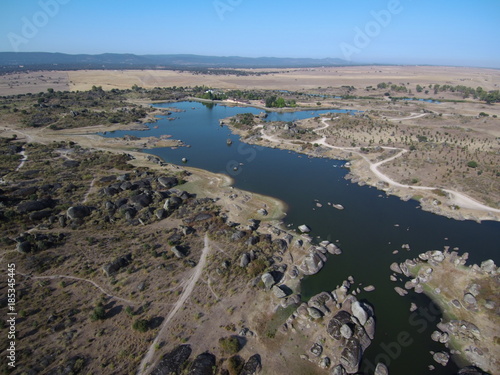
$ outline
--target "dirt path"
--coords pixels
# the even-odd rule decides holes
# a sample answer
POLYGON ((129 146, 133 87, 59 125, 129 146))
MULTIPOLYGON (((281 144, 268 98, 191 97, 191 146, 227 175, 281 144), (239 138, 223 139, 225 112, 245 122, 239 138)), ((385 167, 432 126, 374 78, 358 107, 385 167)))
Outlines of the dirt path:
POLYGON ((24 165, 25 163, 28 159, 28 157, 24 148, 23 148, 21 152, 19 153, 24 157, 20 160, 20 164, 18 166, 15 170, 16 172, 20 170, 24 165))
POLYGON ((415 113, 411 113, 410 116, 405 117, 401 118, 387 118, 388 120, 395 121, 401 121, 415 119, 423 117, 427 115, 426 113, 420 114, 415 113))
POLYGON ((98 177, 94 177, 90 184, 89 189, 86 193, 82 202, 82 204, 85 204, 87 201, 89 196, 92 191, 97 178, 98 177))
MULTIPOLYGON (((437 187, 415 186, 402 184, 392 179, 387 175, 381 172, 378 168, 382 165, 395 159, 409 151, 403 148, 387 147, 381 147, 385 150, 395 150, 399 151, 397 154, 378 162, 373 162, 367 158, 364 154, 360 152, 358 148, 350 147, 342 147, 334 146, 326 142, 326 137, 323 137, 315 141, 310 142, 319 144, 329 148, 344 151, 348 151, 356 154, 363 158, 369 165, 370 170, 377 178, 391 186, 396 187, 415 190, 434 190, 439 188, 437 187)), ((487 206, 468 196, 462 193, 448 189, 440 189, 449 194, 451 203, 460 207, 470 209, 492 213, 500 213, 500 210, 487 206)), ((262 138, 275 143, 289 143, 274 136, 269 136, 264 133, 264 129, 261 129, 262 138)), ((327 118, 321 118, 323 126, 314 130, 316 131, 323 130, 329 126, 327 118)), ((411 116, 399 119, 391 119, 394 120, 401 120, 418 118, 427 115, 425 114, 412 114, 411 116)))
POLYGON ((114 299, 124 302, 128 304, 136 305, 138 303, 130 300, 124 299, 120 297, 113 295, 109 293, 103 288, 95 282, 91 280, 72 276, 62 275, 40 276, 32 276, 27 274, 19 273, 18 274, 31 279, 60 279, 60 278, 73 280, 86 282, 91 284, 100 290, 104 294, 114 299))
POLYGON ((204 247, 198 263, 194 270, 194 272, 188 281, 181 295, 164 321, 156 337, 150 346, 147 353, 142 360, 137 373, 139 375, 144 375, 149 373, 154 367, 155 363, 150 361, 152 361, 156 350, 156 346, 162 339, 168 327, 170 322, 179 310, 184 304, 190 296, 193 291, 195 286, 201 275, 206 262, 210 247, 208 236, 205 234, 204 241, 204 247), (145 367, 150 363, 149 370, 145 367))

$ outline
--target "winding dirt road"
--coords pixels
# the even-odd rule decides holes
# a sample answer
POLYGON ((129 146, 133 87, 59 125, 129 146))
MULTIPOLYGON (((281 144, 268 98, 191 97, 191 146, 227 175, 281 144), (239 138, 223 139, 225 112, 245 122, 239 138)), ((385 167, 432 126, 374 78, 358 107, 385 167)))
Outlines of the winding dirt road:
MULTIPOLYGON (((360 156, 369 164, 370 170, 377 178, 391 186, 415 190, 435 190, 439 187, 414 186, 402 184, 392 179, 387 175, 381 172, 378 168, 382 165, 395 159, 409 151, 403 148, 387 147, 381 147, 385 150, 396 150, 400 152, 386 159, 377 162, 373 162, 367 158, 364 154, 360 152, 358 148, 350 147, 342 147, 334 146, 326 142, 326 137, 323 137, 315 141, 310 142, 312 143, 316 143, 329 148, 344 151, 348 151, 356 154, 360 156)), ((465 194, 449 189, 439 189, 447 192, 451 203, 460 207, 470 209, 476 210, 488 213, 500 213, 500 210, 485 205, 470 197, 465 194)), ((272 142, 281 143, 288 143, 273 136, 269 136, 264 133, 264 129, 261 129, 262 138, 272 142)), ((321 118, 323 126, 314 130, 316 131, 324 130, 329 127, 328 118, 321 118)), ((413 113, 410 117, 399 119, 400 120, 412 119, 425 116, 425 114, 418 115, 413 113)))

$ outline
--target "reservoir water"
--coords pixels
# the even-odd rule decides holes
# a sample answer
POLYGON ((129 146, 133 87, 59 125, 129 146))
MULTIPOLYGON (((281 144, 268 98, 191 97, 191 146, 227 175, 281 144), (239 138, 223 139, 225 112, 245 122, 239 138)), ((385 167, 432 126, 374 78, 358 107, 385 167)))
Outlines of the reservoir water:
MULTIPOLYGON (((457 366, 451 362, 445 367, 434 362, 429 352, 444 350, 444 345, 433 342, 430 337, 442 315, 426 296, 412 293, 404 298, 395 293, 394 287, 403 285, 389 281, 391 262, 401 262, 429 250, 442 250, 444 246, 459 247, 459 253, 469 252, 469 263, 477 263, 492 258, 498 265, 500 260, 500 222, 487 222, 457 221, 422 211, 415 201, 404 202, 368 186, 361 187, 344 179, 347 172, 342 166, 344 161, 315 158, 287 151, 244 144, 225 127, 218 126, 220 120, 239 113, 262 113, 261 109, 210 105, 194 102, 162 103, 156 106, 182 109, 170 115, 176 120, 170 121, 163 117, 147 131, 119 131, 107 134, 108 137, 121 137, 127 134, 141 137, 168 134, 190 146, 176 149, 165 148, 145 151, 160 157, 169 163, 180 164, 183 157, 188 158, 188 165, 219 173, 225 173, 233 177, 238 188, 278 198, 287 203, 288 211, 284 223, 295 228, 304 223, 312 228, 312 236, 340 244, 343 255, 331 257, 321 272, 316 275, 305 278, 301 286, 304 301, 322 291, 331 291, 350 275, 354 277, 356 286, 374 285, 376 291, 359 293, 358 299, 365 299, 374 305, 377 322, 376 338, 365 354, 362 369, 367 375, 373 373, 372 365, 381 360, 387 364, 391 374, 420 375, 424 374, 451 375, 457 372, 457 366), (409 310, 412 301, 421 308, 411 314, 409 310), (345 210, 337 210, 327 203, 343 204, 345 210), (410 252, 401 248, 403 244, 410 244, 410 252), (433 372, 428 369, 429 364, 437 367, 433 372), (227 145, 227 138, 232 139, 232 145, 227 145)), ((312 117, 334 110, 269 113, 266 121, 289 121, 312 117)))

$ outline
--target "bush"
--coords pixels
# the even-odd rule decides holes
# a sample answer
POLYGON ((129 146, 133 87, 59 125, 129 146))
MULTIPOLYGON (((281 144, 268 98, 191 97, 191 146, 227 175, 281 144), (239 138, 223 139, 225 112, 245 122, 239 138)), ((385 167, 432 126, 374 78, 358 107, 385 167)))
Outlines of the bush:
POLYGON ((240 342, 239 341, 237 337, 233 336, 229 337, 221 338, 219 340, 219 344, 223 351, 230 354, 234 354, 238 352, 241 348, 240 342))
POLYGON ((468 167, 471 168, 476 168, 478 166, 477 162, 473 161, 469 161, 467 164, 468 167))
POLYGON ((267 268, 267 264, 265 260, 261 258, 258 258, 249 264, 247 270, 248 274, 252 277, 255 277, 260 274, 267 268))
POLYGON ((133 329, 138 331, 141 332, 146 332, 148 329, 148 321, 144 319, 137 319, 133 324, 133 329))
POLYGON ((100 304, 94 308, 94 309, 90 317, 91 320, 94 321, 100 320, 104 320, 105 316, 105 312, 104 307, 100 304))

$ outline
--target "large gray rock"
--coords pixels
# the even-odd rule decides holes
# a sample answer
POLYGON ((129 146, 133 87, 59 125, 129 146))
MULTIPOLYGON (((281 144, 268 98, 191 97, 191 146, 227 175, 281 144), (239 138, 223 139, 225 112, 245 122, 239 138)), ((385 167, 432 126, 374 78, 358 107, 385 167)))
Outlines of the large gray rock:
POLYGON ((131 254, 127 254, 127 255, 122 256, 107 264, 102 267, 102 268, 104 272, 107 276, 111 276, 117 272, 122 268, 127 266, 131 263, 132 259, 132 255, 131 254))
POLYGON ((166 211, 171 210, 178 208, 182 203, 183 202, 181 198, 177 197, 171 197, 167 199, 166 200, 163 207, 166 211))
POLYGON ((489 259, 490 260, 483 261, 481 264, 481 269, 483 272, 492 273, 496 271, 497 269, 497 268, 493 260, 489 259))
POLYGON ((250 262, 250 255, 247 253, 243 253, 240 259, 240 267, 245 268, 247 267, 250 262))
POLYGON ((171 250, 177 258, 184 258, 185 256, 185 254, 180 247, 176 246, 173 246, 171 249, 171 250))
POLYGON ((376 327, 375 320, 372 316, 368 318, 364 326, 364 328, 368 336, 371 340, 373 340, 375 335, 375 329, 376 327))
POLYGON ((311 231, 310 227, 309 227, 306 225, 301 225, 297 228, 303 233, 307 233, 311 231))
POLYGON ((475 297, 472 294, 468 293, 464 295, 464 299, 463 299, 467 306, 468 305, 473 305, 473 306, 477 305, 477 301, 475 297))
POLYGON ((140 210, 142 208, 148 207, 152 202, 152 199, 150 195, 146 194, 139 194, 130 198, 130 200, 135 207, 140 210))
POLYGON ((254 354, 256 355, 251 356, 247 362, 245 364, 241 372, 240 371, 240 375, 255 375, 259 373, 262 370, 261 359, 259 354, 254 354))
POLYGON ((32 246, 30 242, 28 241, 25 241, 18 243, 16 247, 16 250, 21 253, 28 253, 32 250, 32 246))
POLYGON ((434 261, 436 263, 440 263, 444 261, 445 257, 442 251, 432 251, 430 254, 430 261, 434 261))
POLYGON ((358 372, 362 354, 361 346, 359 342, 356 338, 352 338, 347 341, 343 350, 341 354, 340 363, 345 369, 347 373, 352 374, 358 372))
POLYGON ((216 358, 213 354, 206 352, 208 353, 203 353, 197 356, 192 365, 190 371, 189 369, 188 375, 213 375, 213 370, 216 364, 216 358))
POLYGON ((163 356, 160 362, 155 369, 150 373, 153 375, 163 375, 180 374, 184 364, 188 359, 192 351, 191 347, 188 345, 181 345, 176 348, 163 356))
POLYGON ((341 327, 345 324, 352 324, 351 315, 347 311, 341 310, 332 318, 328 324, 327 328, 327 332, 330 336, 336 340, 340 340, 342 337, 341 331, 341 327))
POLYGON ((374 375, 389 375, 389 371, 386 365, 382 363, 378 363, 375 369, 374 375))
POLYGON ((275 283, 274 277, 269 273, 264 273, 261 277, 262 282, 263 282, 266 289, 266 290, 270 290, 275 283))
POLYGON ((243 231, 236 231, 236 232, 232 234, 231 239, 232 241, 236 241, 244 237, 247 234, 243 231))
POLYGON ((463 368, 459 371, 457 375, 489 375, 478 368, 473 366, 469 366, 464 368, 463 368))
POLYGON ((178 185, 178 179, 174 177, 167 177, 163 176, 158 178, 158 183, 162 186, 168 189, 178 185))
POLYGON ((398 263, 394 262, 390 265, 390 269, 394 272, 400 274, 402 273, 401 269, 398 263))
POLYGON ((74 207, 70 207, 67 211, 67 217, 72 220, 78 219, 82 219, 90 215, 91 211, 90 207, 84 206, 72 206, 74 207))
POLYGON ((323 348, 319 343, 315 343, 310 349, 310 351, 315 357, 319 357, 322 353, 323 352, 323 348))
POLYGON ((435 361, 443 366, 445 366, 447 365, 450 358, 450 356, 448 353, 444 352, 436 352, 433 356, 433 358, 435 361))
POLYGON ((56 203, 54 200, 50 199, 42 199, 40 200, 29 201, 21 202, 17 207, 17 211, 20 213, 27 213, 36 211, 40 211, 48 208, 52 208, 55 207, 56 203))
POLYGON ((361 303, 359 301, 355 301, 351 306, 351 308, 353 316, 357 318, 361 325, 365 325, 365 322, 366 324, 368 318, 368 314, 361 303))
POLYGON ((323 316, 320 310, 317 309, 313 307, 308 307, 307 310, 310 317, 314 319, 318 319, 322 317, 323 316))
POLYGON ((333 298, 331 294, 327 292, 323 292, 319 294, 314 296, 309 300, 308 305, 315 308, 319 310, 325 315, 331 312, 335 305, 334 302, 333 298))
POLYGON ((287 295, 287 293, 279 286, 276 285, 272 287, 272 290, 274 294, 277 298, 285 298, 287 295))
POLYGON ((301 271, 306 275, 313 275, 317 273, 322 269, 324 265, 324 261, 322 260, 320 255, 316 252, 311 252, 305 257, 301 265, 300 266, 301 271))
POLYGON ((351 338, 353 334, 352 330, 349 326, 348 324, 345 324, 341 326, 340 331, 341 335, 346 339, 350 339, 351 338))
POLYGON ((346 375, 346 372, 343 366, 339 364, 340 365, 335 366, 332 370, 331 375, 346 375))

